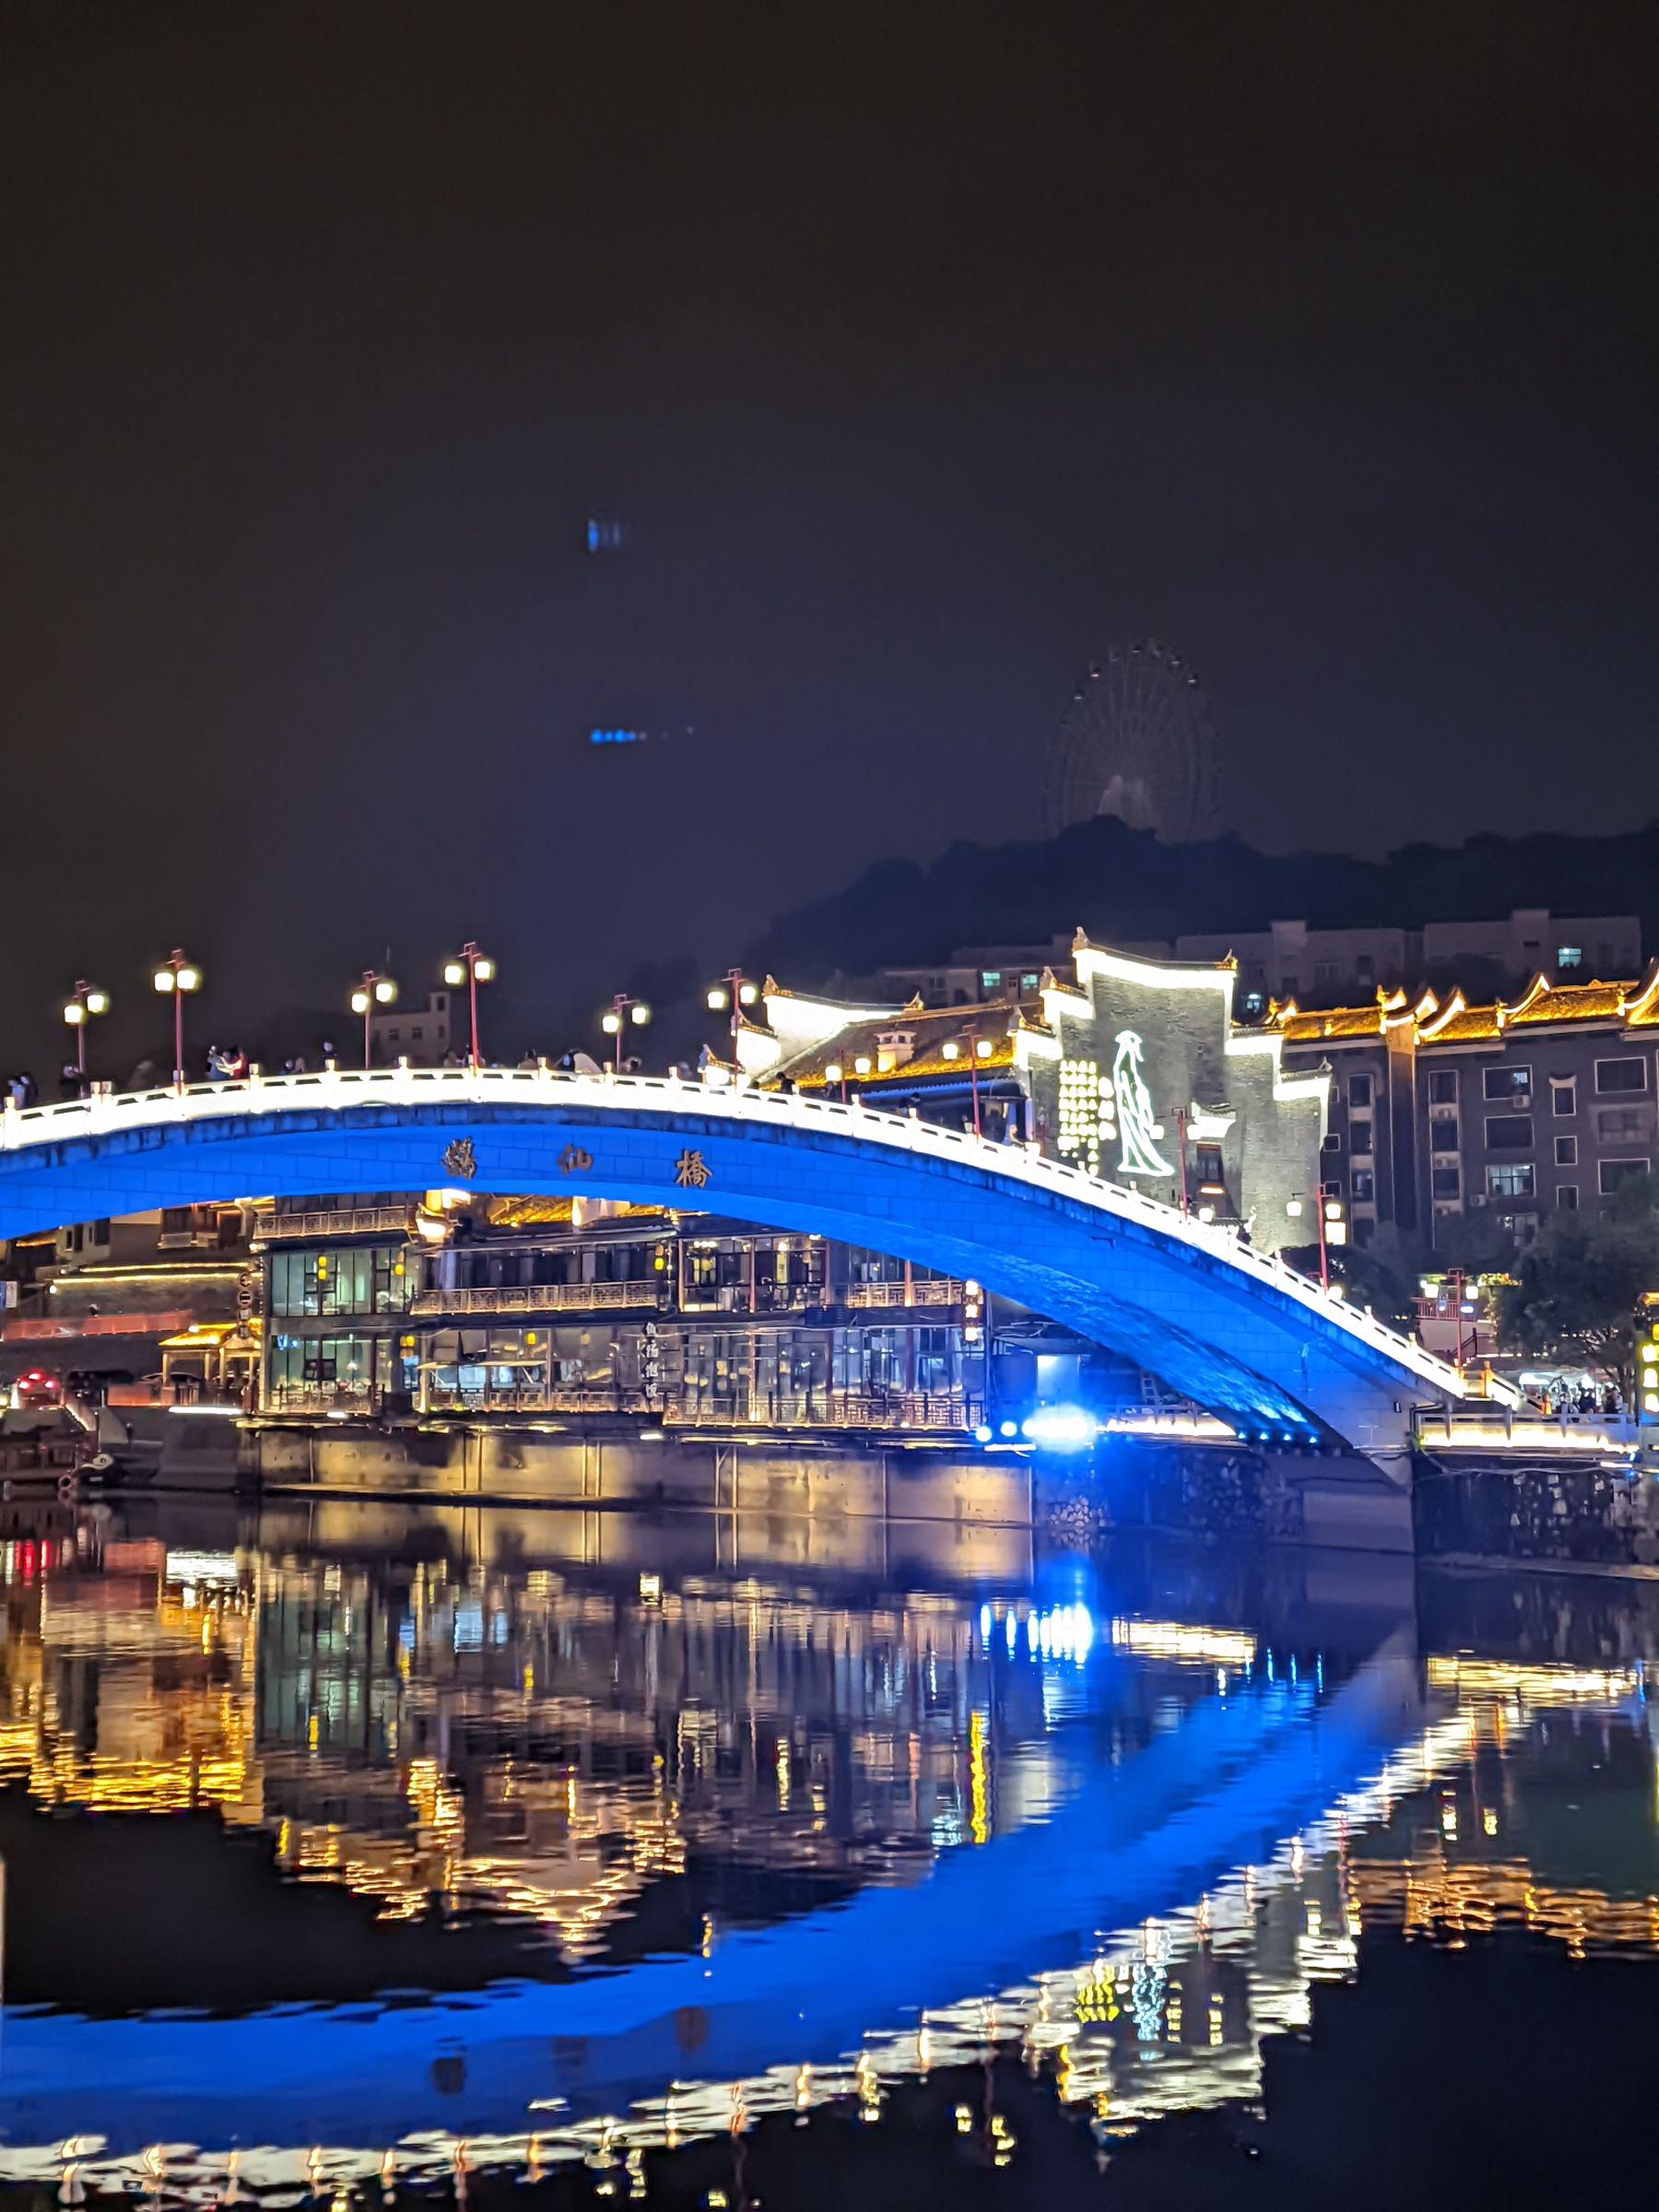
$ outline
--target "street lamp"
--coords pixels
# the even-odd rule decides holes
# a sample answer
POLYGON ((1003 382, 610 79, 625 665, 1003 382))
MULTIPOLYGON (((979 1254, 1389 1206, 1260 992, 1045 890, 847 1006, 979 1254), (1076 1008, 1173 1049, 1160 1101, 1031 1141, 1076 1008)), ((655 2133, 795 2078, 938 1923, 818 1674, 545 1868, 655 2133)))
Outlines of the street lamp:
MULTIPOLYGON (((994 1041, 980 1036, 973 1041, 970 1061, 971 1090, 972 1105, 972 1124, 975 1135, 981 1134, 981 1115, 978 1070, 980 1063, 990 1059, 994 1049, 994 1041)), ((961 1046, 957 1040, 947 1040, 940 1046, 941 1057, 949 1063, 960 1057, 961 1046)))
POLYGON ((736 1041, 741 1025, 742 1010, 754 1006, 760 997, 760 987, 744 976, 740 969, 734 968, 727 971, 724 981, 710 987, 706 994, 706 1003, 711 1011, 720 1011, 729 1007, 733 1066, 736 1069, 738 1057, 736 1041))
POLYGON ((826 1083, 839 1085, 841 1102, 844 1105, 847 1100, 844 1066, 839 1062, 833 1061, 827 1064, 823 1072, 826 1083))
POLYGON ((85 1032, 88 1019, 109 1011, 110 1000, 107 991, 78 979, 63 1010, 64 1020, 76 1030, 76 1073, 84 1077, 86 1070, 85 1032))
POLYGON ((377 1006, 390 1006, 397 997, 398 986, 391 977, 367 969, 362 974, 360 982, 350 993, 349 1003, 351 1010, 363 1018, 363 1065, 366 1071, 371 1066, 371 1024, 373 1013, 377 1006))
POLYGON ((649 1004, 623 994, 614 995, 610 1008, 601 1016, 601 1026, 605 1033, 615 1038, 615 1073, 619 1076, 622 1071, 622 1037, 629 1022, 638 1028, 646 1025, 653 1017, 649 1004))
POLYGON ((475 1074, 480 1066, 479 1034, 477 988, 479 982, 487 983, 495 979, 496 965, 492 959, 481 952, 475 941, 468 940, 464 945, 458 957, 446 962, 442 970, 443 982, 450 987, 458 989, 465 982, 468 987, 469 1009, 470 1064, 475 1074))
POLYGON ((156 992, 172 996, 174 1019, 174 1088, 182 1091, 184 1082, 182 1031, 182 1012, 183 995, 199 990, 202 979, 200 970, 179 947, 175 947, 164 962, 158 965, 153 979, 156 992))
MULTIPOLYGON (((1329 1291, 1329 1248, 1346 1246, 1348 1233, 1341 1199, 1327 1194, 1322 1185, 1315 1190, 1314 1201, 1322 1290, 1329 1291)), ((1303 1202, 1300 1196, 1291 1196, 1286 1204, 1287 1216, 1300 1219, 1303 1210, 1303 1202)))

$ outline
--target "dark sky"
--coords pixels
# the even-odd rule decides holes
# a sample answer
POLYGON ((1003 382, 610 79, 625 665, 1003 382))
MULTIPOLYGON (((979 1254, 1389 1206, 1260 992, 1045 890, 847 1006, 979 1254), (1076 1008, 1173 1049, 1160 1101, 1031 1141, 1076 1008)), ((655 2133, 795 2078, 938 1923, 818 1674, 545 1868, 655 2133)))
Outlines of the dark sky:
POLYGON ((204 1030, 235 1034, 270 1000, 324 1005, 390 941, 406 989, 463 934, 485 939, 528 1005, 606 991, 644 954, 724 959, 777 907, 837 885, 872 856, 1033 829, 1041 756, 1083 665, 1114 638, 1164 637, 1200 670, 1215 705, 1230 821, 1262 842, 1375 849, 1410 836, 1614 825, 1659 810, 1654 579, 1654 9, 1607 4, 946 6, 288 5, 11 4, 0 11, 3 795, 10 944, 0 991, 0 1041, 26 1037, 83 969, 135 1004, 153 955, 182 938, 210 971, 204 1030), (595 752, 594 723, 697 728, 668 746, 595 752), (624 519, 628 549, 589 559, 582 528, 590 512, 624 519))

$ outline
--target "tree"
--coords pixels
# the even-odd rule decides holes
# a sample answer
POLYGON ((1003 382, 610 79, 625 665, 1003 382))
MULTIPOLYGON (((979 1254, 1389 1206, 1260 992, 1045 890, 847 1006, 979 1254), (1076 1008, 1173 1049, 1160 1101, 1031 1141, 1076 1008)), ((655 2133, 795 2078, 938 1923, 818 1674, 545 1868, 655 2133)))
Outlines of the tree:
POLYGON ((1631 1180, 1601 1212, 1557 1211, 1513 1261, 1512 1281, 1500 1291, 1500 1322, 1504 1340, 1534 1353, 1584 1352, 1615 1379, 1627 1404, 1632 1401, 1639 1301, 1659 1287, 1659 1218, 1650 1176, 1631 1180))
MULTIPOLYGON (((1413 1335, 1416 1328, 1417 1277, 1401 1253, 1397 1241, 1380 1238, 1370 1248, 1348 1243, 1328 1248, 1325 1264, 1332 1284, 1340 1285, 1347 1301, 1357 1309, 1371 1311, 1377 1318, 1406 1335, 1413 1335)), ((1321 1272, 1317 1242, 1285 1250, 1281 1255, 1288 1265, 1315 1280, 1321 1272)))

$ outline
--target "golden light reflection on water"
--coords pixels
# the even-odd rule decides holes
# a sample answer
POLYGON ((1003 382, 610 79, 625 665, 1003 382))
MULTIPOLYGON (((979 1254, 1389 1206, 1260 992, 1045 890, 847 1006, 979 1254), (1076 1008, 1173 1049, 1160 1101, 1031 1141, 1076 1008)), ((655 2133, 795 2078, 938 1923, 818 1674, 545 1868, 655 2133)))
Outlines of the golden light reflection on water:
MULTIPOLYGON (((194 1809, 266 1833, 288 1879, 348 1888, 388 1919, 487 1914, 537 1931, 567 1966, 594 1963, 657 1885, 700 1861, 853 1884, 920 1880, 941 1851, 982 1845, 1046 1816, 1062 1786, 1056 1713, 1076 1724, 1088 1644, 1044 1657, 1030 1606, 924 1594, 854 1602, 782 1579, 658 1576, 598 1588, 577 1573, 426 1564, 392 1571, 288 1554, 178 1555, 130 1547, 102 1559, 83 1547, 8 1580, 0 1674, 0 1777, 51 1808, 147 1815, 194 1809)), ((1368 1927, 1453 1947, 1510 1930, 1567 1951, 1659 1954, 1659 1900, 1638 1852, 1622 1881, 1565 1861, 1547 1816, 1559 1772, 1587 1794, 1612 1761, 1639 1779, 1651 1835, 1656 1794, 1640 1667, 1536 1666, 1448 1653, 1422 1663, 1425 1724, 1375 1778, 1261 1865, 1241 1867, 1182 1912, 1107 1935, 1074 1968, 963 1998, 822 2065, 781 2047, 775 2067, 740 2082, 686 2082, 628 2112, 579 2123, 551 2109, 521 2135, 470 2141, 465 2160, 534 2172, 578 2159, 626 2174, 639 2152, 840 2102, 875 2124, 903 2081, 1016 2048, 1102 2141, 1173 2112, 1261 2100, 1265 2044, 1311 2023, 1317 1987, 1355 1976, 1368 1927)), ((1094 1725, 1099 1757, 1133 1758, 1178 1702, 1219 1695, 1215 1670, 1248 1670, 1259 1657, 1254 1635, 1209 1624, 1119 1615, 1098 1647, 1122 1672, 1094 1725)), ((243 2153, 236 2187, 251 2198, 355 2188, 394 2159, 400 2179, 451 2179, 463 2147, 441 2132, 400 2144, 243 2153)), ((161 2163, 104 2158, 94 2137, 70 2147, 0 2148, 0 2177, 127 2186, 193 2202, 224 2195, 227 2164, 173 2146, 161 2163)), ((999 2114, 961 2106, 995 2162, 1018 2164, 1018 2147, 999 2114)), ((719 1916, 702 1912, 700 1948, 718 1947, 719 1916)))

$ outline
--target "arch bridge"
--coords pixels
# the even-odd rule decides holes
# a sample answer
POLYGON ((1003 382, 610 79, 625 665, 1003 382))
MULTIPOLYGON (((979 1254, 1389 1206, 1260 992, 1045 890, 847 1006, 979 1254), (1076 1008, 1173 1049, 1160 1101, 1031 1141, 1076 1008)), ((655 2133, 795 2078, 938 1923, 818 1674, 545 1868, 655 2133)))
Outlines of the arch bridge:
POLYGON ((851 1103, 675 1078, 575 1075, 549 1069, 397 1068, 283 1076, 89 1098, 0 1114, 0 1238, 129 1212, 250 1195, 296 1196, 334 1190, 401 1193, 474 1182, 480 1190, 707 1208, 765 1227, 858 1243, 980 1283, 1134 1360, 1249 1437, 1297 1443, 1333 1439, 1366 1454, 1403 1448, 1416 1406, 1454 1407, 1472 1394, 1457 1370, 1222 1230, 1142 1194, 1010 1146, 851 1103))

